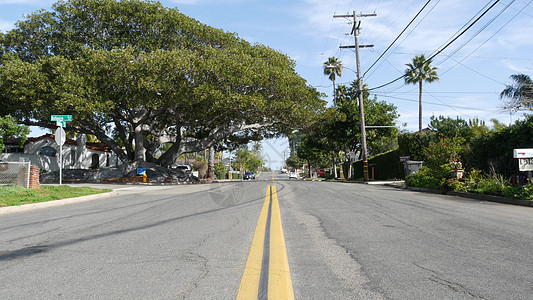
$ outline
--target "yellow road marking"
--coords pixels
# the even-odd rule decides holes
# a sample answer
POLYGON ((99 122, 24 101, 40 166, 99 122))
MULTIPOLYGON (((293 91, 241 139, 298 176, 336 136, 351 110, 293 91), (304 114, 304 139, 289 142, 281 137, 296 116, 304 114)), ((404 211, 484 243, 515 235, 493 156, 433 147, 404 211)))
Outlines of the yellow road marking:
POLYGON ((271 222, 270 245, 270 258, 269 269, 268 292, 268 299, 294 299, 293 289, 292 285, 287 254, 282 225, 278 199, 275 186, 272 186, 272 205, 271 222))
POLYGON ((270 189, 267 189, 264 203, 255 231, 250 251, 241 282, 237 299, 257 299, 263 254, 263 247, 267 217, 270 198, 270 189))
POLYGON ((290 273, 281 219, 279 204, 275 187, 276 186, 272 186, 272 196, 270 193, 270 185, 267 190, 262 210, 255 231, 250 251, 241 282, 238 294, 236 299, 258 299, 259 287, 263 257, 265 236, 270 199, 272 197, 269 244, 270 252, 269 250, 268 289, 268 299, 294 299, 294 295, 290 273))

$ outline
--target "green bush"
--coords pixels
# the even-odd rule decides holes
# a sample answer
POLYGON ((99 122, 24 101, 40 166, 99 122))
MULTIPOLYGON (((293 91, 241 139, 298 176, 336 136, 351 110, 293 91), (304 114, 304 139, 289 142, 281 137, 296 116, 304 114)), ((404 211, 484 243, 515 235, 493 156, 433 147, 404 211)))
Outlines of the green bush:
POLYGON ((455 191, 468 192, 473 192, 483 194, 489 193, 490 194, 495 194, 517 199, 529 200, 533 200, 533 185, 519 186, 511 186, 507 180, 501 175, 493 173, 492 175, 486 175, 481 170, 473 169, 467 175, 464 179, 465 180, 449 182, 448 184, 451 189, 455 191))
POLYGON ((462 181, 456 181, 448 184, 453 191, 473 192, 482 194, 485 193, 502 194, 509 184, 507 180, 502 176, 494 173, 491 175, 486 175, 480 170, 472 169, 462 181))
POLYGON ((506 197, 518 199, 529 200, 533 200, 533 185, 530 184, 523 187, 519 186, 507 186, 503 192, 503 193, 506 197))
POLYGON ((406 181, 409 186, 439 189, 442 187, 441 179, 435 177, 432 173, 428 167, 422 167, 419 171, 413 174, 408 175, 406 181))

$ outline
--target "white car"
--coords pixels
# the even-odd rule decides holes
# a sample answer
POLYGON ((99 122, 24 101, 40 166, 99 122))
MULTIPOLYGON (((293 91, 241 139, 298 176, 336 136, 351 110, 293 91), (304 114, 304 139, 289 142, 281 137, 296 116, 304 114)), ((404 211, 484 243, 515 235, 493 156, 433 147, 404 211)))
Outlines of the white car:
POLYGON ((289 175, 289 179, 295 178, 293 179, 298 179, 298 174, 295 172, 290 172, 289 175))

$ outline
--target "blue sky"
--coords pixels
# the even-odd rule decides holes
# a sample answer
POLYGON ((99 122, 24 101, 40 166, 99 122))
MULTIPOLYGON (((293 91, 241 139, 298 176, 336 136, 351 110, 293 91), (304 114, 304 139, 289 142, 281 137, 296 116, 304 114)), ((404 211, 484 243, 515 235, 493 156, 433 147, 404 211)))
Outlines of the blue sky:
MULTIPOLYGON (((426 2, 418 0, 296 0, 290 1, 266 0, 167 0, 160 3, 168 7, 176 7, 183 13, 208 25, 236 33, 242 38, 252 43, 265 44, 288 55, 296 61, 296 70, 308 83, 327 95, 327 99, 331 102, 332 84, 323 74, 323 63, 331 56, 338 57, 347 68, 336 83, 350 83, 355 77, 355 56, 353 50, 339 50, 339 45, 353 45, 353 36, 347 35, 351 30, 350 19, 332 18, 334 14, 377 13, 376 17, 361 18, 360 44, 374 44, 374 49, 361 49, 361 64, 363 74, 368 69, 399 34, 426 2)), ((467 119, 478 118, 490 124, 490 119, 495 118, 505 123, 522 118, 522 113, 511 113, 503 110, 499 94, 510 82, 509 75, 520 73, 531 75, 533 68, 533 0, 505 0, 498 3, 471 28, 434 59, 433 65, 438 67, 440 81, 424 85, 423 104, 423 124, 427 125, 431 116, 442 115, 467 119)), ((430 55, 447 43, 468 21, 479 13, 487 3, 495 1, 433 0, 415 21, 365 76, 364 80, 370 88, 379 86, 399 77, 415 54, 430 55)), ((402 79, 390 85, 373 91, 377 98, 397 105, 400 116, 398 123, 399 127, 410 131, 416 131, 418 122, 418 91, 416 85, 404 85, 402 79)), ((15 22, 27 14, 39 9, 49 9, 54 1, 40 0, 0 0, 0 30, 4 31, 13 28, 15 22)), ((264 145, 265 155, 269 160, 272 167, 278 167, 288 146, 285 139, 267 141, 264 145)))

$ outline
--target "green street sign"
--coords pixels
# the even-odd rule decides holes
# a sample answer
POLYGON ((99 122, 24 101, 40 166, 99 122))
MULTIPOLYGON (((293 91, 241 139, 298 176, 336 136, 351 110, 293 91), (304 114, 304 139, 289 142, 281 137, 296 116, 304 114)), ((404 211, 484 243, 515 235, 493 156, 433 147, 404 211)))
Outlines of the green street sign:
POLYGON ((56 125, 60 127, 66 127, 66 121, 56 121, 56 125))
POLYGON ((72 121, 72 115, 52 115, 51 117, 51 121, 61 121, 65 122, 68 121, 72 121))

